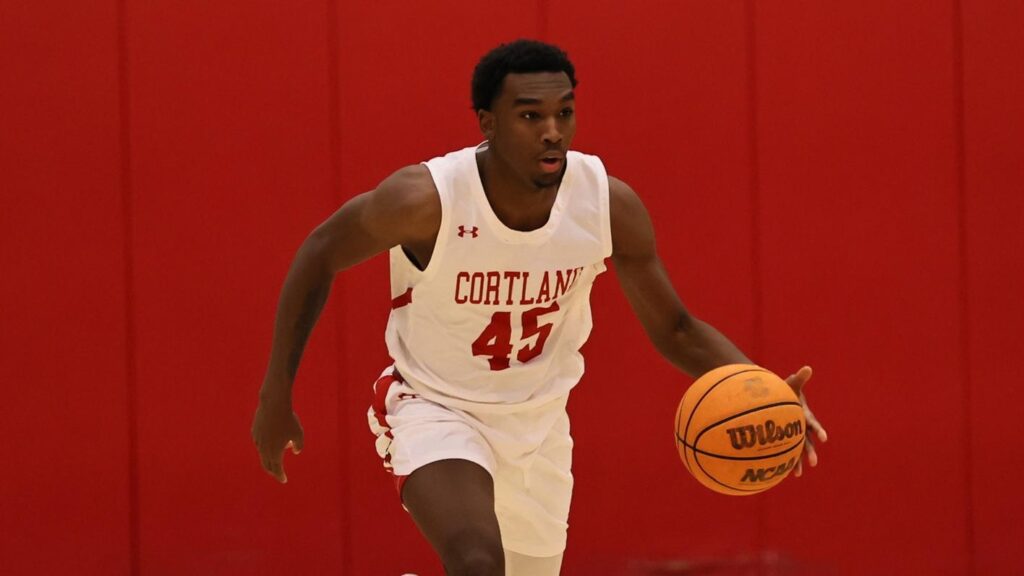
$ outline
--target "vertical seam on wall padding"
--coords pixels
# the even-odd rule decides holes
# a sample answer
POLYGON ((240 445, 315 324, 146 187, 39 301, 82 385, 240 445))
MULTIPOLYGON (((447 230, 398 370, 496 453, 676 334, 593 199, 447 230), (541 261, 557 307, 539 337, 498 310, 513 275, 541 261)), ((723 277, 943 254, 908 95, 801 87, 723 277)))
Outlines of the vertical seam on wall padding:
POLYGON ((548 41, 548 10, 549 9, 547 0, 537 0, 537 38, 542 41, 548 41))
MULTIPOLYGON (((746 50, 747 54, 747 89, 748 125, 749 184, 751 220, 751 281, 753 340, 750 356, 757 363, 764 365, 764 360, 760 357, 763 351, 763 300, 762 293, 763 285, 761 261, 760 193, 758 141, 756 30, 756 0, 746 0, 744 5, 746 50)), ((765 541, 767 513, 765 499, 760 498, 757 505, 757 528, 755 534, 755 549, 761 549, 765 541)))
MULTIPOLYGON (((349 364, 341 361, 348 348, 344 320, 347 307, 344 282, 336 287, 334 300, 337 304, 333 327, 335 334, 335 367, 337 399, 336 416, 339 468, 339 507, 340 525, 339 529, 341 574, 351 574, 353 565, 352 552, 351 483, 347 479, 351 463, 350 452, 348 412, 348 379, 342 370, 349 364)), ((340 20, 338 0, 327 0, 327 48, 329 101, 328 101, 331 198, 335 199, 335 204, 339 206, 343 202, 341 154, 340 85, 340 20)))
POLYGON ((126 0, 117 0, 117 11, 118 92, 120 140, 120 179, 122 198, 122 215, 124 246, 125 327, 126 387, 126 405, 128 444, 129 558, 130 574, 137 576, 141 573, 140 561, 138 451, 136 341, 136 330, 134 312, 134 244, 132 220, 133 214, 131 167, 130 117, 128 70, 127 7, 126 0))
POLYGON ((954 79, 954 116, 958 219, 959 291, 960 307, 961 379, 963 390, 962 404, 963 408, 963 430, 965 442, 965 464, 966 516, 965 521, 968 574, 975 574, 976 564, 973 490, 973 441, 971 424, 972 412, 972 371, 970 341, 970 306, 969 301, 968 232, 967 217, 968 211, 966 173, 966 134, 964 72, 963 8, 961 0, 952 0, 954 79))
POLYGON ((758 125, 756 35, 756 0, 746 0, 746 35, 747 51, 749 139, 748 147, 750 170, 749 175, 750 185, 751 233, 752 289, 753 311, 753 348, 752 355, 759 356, 763 351, 763 300, 762 293, 763 283, 761 263, 760 188, 760 168, 758 148, 758 125))

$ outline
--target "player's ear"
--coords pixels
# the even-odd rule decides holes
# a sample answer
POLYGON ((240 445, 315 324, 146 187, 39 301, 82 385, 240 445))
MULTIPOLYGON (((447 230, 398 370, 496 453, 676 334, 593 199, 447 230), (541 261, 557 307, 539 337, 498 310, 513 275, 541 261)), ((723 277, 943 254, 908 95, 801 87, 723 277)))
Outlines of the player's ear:
POLYGON ((495 117, 492 112, 484 109, 481 109, 477 111, 479 125, 481 133, 484 135, 486 140, 491 140, 494 132, 495 117))

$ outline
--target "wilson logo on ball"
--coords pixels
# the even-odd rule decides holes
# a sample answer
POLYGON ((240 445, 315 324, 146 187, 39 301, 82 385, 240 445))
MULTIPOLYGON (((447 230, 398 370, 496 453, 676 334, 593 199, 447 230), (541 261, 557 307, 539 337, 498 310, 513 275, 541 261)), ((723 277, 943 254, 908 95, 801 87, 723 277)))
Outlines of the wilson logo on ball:
POLYGON ((781 427, 772 420, 768 420, 764 424, 750 425, 727 429, 732 447, 739 450, 752 447, 756 444, 760 446, 771 444, 802 435, 802 422, 798 420, 781 427))
POLYGON ((751 469, 747 469, 740 480, 741 483, 757 483, 769 481, 777 476, 783 476, 789 472, 797 464, 797 458, 792 458, 789 461, 774 467, 751 469))

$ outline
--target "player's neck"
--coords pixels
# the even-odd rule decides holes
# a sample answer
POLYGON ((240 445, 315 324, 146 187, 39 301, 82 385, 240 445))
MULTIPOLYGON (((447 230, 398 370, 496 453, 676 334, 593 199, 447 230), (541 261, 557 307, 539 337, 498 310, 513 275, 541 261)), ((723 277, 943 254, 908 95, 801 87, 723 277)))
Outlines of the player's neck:
POLYGON ((491 150, 487 149, 477 154, 477 165, 484 191, 489 199, 501 198, 500 200, 529 205, 544 197, 557 192, 558 185, 539 187, 531 181, 522 177, 514 172, 498 155, 493 154, 491 150))
POLYGON ((496 155, 492 154, 490 150, 485 150, 477 154, 476 159, 477 166, 484 192, 495 215, 508 227, 516 230, 527 231, 541 227, 547 222, 559 185, 540 188, 532 182, 521 178, 496 155))

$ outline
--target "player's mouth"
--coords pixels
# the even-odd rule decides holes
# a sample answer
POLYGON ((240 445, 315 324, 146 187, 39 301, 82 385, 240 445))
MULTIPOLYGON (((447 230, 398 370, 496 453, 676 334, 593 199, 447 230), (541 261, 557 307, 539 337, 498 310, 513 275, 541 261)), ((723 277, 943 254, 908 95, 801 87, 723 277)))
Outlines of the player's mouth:
POLYGON ((555 173, 561 170, 564 163, 564 156, 551 154, 544 157, 540 160, 541 169, 546 173, 555 173))

